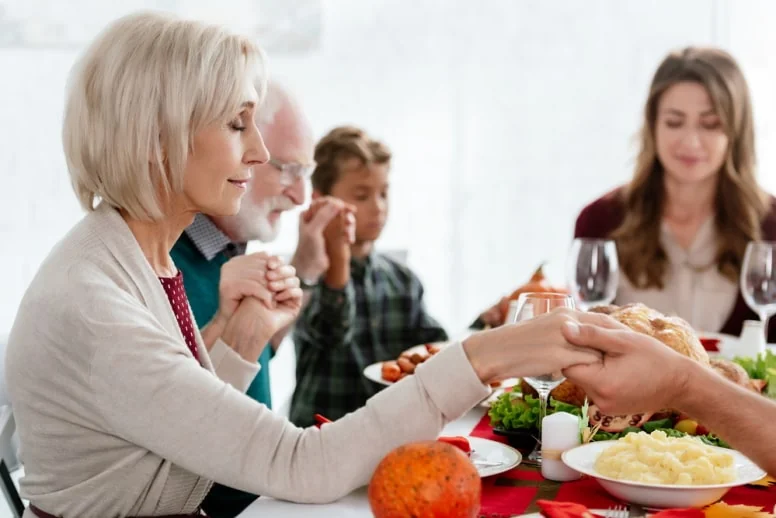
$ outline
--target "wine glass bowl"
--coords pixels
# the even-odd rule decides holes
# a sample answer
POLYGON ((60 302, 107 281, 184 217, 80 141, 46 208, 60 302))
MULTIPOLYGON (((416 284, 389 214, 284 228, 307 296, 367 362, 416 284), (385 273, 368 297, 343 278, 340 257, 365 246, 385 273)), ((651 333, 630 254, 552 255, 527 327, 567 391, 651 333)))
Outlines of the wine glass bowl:
POLYGON ((768 332, 768 321, 776 312, 776 242, 750 242, 747 246, 741 271, 740 280, 740 288, 744 299, 748 306, 757 314, 764 325, 766 336, 768 332))
POLYGON ((616 244, 613 240, 577 238, 572 243, 568 259, 567 268, 569 288, 578 306, 585 310, 595 306, 611 304, 615 298, 619 279, 619 268, 616 244))

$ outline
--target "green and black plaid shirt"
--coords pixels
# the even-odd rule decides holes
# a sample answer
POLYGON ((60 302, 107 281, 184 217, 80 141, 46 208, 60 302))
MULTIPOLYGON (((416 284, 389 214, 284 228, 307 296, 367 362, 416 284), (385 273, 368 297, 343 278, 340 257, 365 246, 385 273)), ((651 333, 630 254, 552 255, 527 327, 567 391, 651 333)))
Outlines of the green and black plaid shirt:
POLYGON ((290 420, 299 426, 305 427, 314 424, 313 415, 318 413, 335 420, 363 406, 369 398, 385 387, 363 377, 363 369, 374 362, 396 359, 402 351, 415 345, 438 341, 447 340, 447 333, 426 311, 423 301, 423 288, 419 279, 407 267, 383 255, 374 253, 365 259, 351 261, 351 279, 343 290, 332 290, 322 282, 313 290, 310 300, 297 322, 294 337, 297 358, 296 377, 297 383, 290 410, 290 420))

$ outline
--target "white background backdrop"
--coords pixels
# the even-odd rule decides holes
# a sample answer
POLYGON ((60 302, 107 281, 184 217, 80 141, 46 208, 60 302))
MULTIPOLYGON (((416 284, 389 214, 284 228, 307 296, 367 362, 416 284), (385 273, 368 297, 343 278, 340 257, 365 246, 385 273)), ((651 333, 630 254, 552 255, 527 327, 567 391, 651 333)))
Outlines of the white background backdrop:
MULTIPOLYGON (((740 61, 753 89, 762 184, 776 192, 776 32, 776 2, 765 0, 557 0, 553 1, 503 0, 330 0, 322 2, 322 30, 316 49, 305 53, 270 53, 270 69, 299 95, 319 136, 336 124, 355 123, 387 141, 395 153, 390 221, 380 246, 409 251, 409 263, 425 282, 429 309, 452 331, 462 328, 493 300, 523 282, 537 264, 548 259, 553 280, 563 282, 563 264, 577 211, 588 201, 629 178, 642 105, 653 70, 669 49, 688 44, 715 44, 731 50, 740 61)), ((64 83, 79 48, 0 48, 0 335, 8 332, 23 291, 50 248, 81 215, 67 179, 60 137, 64 83)), ((292 250, 296 239, 294 216, 288 216, 282 237, 269 248, 282 253, 292 250)), ((228 0, 218 3, 221 22, 247 11, 244 1, 228 0)), ((89 17, 90 9, 78 8, 67 15, 89 17)), ((23 0, 5 0, 9 12, 23 0)), ((60 2, 36 2, 42 6, 58 6, 60 2)), ((125 8, 113 7, 117 16, 125 8)))

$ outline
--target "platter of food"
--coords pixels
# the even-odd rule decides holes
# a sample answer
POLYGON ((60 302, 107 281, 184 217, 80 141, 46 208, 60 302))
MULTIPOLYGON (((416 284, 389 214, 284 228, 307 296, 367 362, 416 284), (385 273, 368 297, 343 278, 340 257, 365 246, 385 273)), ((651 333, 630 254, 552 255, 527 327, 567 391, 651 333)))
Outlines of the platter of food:
MULTIPOLYGON (((675 317, 668 317, 641 304, 592 308, 593 312, 605 313, 636 331, 652 336, 665 345, 715 371, 721 376, 749 390, 776 398, 776 355, 770 350, 757 359, 711 357, 702 344, 698 335, 685 320, 675 317)), ((548 413, 564 411, 581 417, 586 400, 590 404, 586 413, 590 428, 596 431, 592 438, 592 442, 616 440, 631 433, 643 431, 649 433, 659 430, 672 437, 694 436, 706 444, 727 448, 727 444, 703 424, 674 409, 668 408, 656 412, 624 415, 606 415, 599 411, 594 401, 589 401, 583 389, 566 380, 551 392, 548 407, 548 413)), ((526 443, 538 436, 539 400, 536 391, 523 381, 519 386, 498 396, 491 404, 488 413, 494 433, 506 436, 510 443, 519 448, 530 448, 526 443)))

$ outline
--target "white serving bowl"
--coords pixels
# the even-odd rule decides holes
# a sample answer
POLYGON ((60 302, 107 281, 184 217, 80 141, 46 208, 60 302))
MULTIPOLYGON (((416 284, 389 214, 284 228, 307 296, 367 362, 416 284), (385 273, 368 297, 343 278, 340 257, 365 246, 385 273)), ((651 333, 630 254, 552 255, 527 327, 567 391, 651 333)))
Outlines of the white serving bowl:
POLYGON ((763 478, 767 474, 738 451, 720 448, 716 448, 733 455, 737 475, 735 480, 726 484, 704 485, 662 485, 618 480, 600 475, 593 467, 598 457, 604 450, 618 441, 601 441, 586 444, 564 452, 562 456, 563 462, 571 468, 595 479, 608 492, 615 497, 627 502, 653 508, 696 508, 708 505, 721 499, 731 488, 748 484, 763 478))

